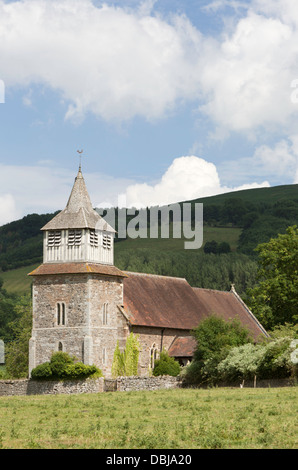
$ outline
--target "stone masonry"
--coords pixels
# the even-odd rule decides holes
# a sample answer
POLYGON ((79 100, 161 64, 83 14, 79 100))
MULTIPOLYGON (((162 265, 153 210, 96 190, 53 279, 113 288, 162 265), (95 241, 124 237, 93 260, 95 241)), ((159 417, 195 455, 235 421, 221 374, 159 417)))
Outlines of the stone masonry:
POLYGON ((125 320, 116 305, 122 304, 123 288, 121 279, 90 274, 56 275, 36 277, 33 287, 33 322, 32 337, 30 341, 30 371, 39 364, 50 360, 52 353, 59 350, 66 351, 86 364, 94 364, 101 369, 104 375, 108 376, 111 369, 114 352, 118 338, 120 346, 124 346, 127 334, 127 328, 125 320), (65 306, 65 324, 59 325, 57 321, 57 305, 61 301, 65 306), (103 311, 103 304, 107 304, 107 314, 104 322, 103 311))

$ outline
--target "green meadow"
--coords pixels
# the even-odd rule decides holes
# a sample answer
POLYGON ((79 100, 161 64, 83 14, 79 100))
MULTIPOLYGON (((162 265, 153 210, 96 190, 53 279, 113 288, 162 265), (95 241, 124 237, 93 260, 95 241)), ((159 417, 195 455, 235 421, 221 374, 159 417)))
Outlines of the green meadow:
POLYGON ((109 392, 94 394, 10 397, 0 397, 0 448, 5 449, 242 449, 297 449, 297 387, 258 389, 238 388, 184 389, 130 392, 109 392))

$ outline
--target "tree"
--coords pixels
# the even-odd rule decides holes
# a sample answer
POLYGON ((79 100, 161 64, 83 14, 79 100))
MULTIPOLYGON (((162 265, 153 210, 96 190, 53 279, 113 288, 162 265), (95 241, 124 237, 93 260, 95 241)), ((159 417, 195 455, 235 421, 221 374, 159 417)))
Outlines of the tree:
POLYGON ((240 198, 230 198, 223 202, 225 203, 221 209, 221 212, 223 220, 223 221, 231 223, 237 226, 241 226, 243 216, 247 213, 247 209, 245 206, 244 201, 240 198))
POLYGON ((186 381, 193 383, 214 383, 217 379, 217 366, 228 354, 231 348, 245 344, 252 341, 249 335, 248 330, 241 325, 239 321, 235 320, 228 322, 214 315, 212 315, 203 321, 194 329, 192 333, 197 342, 197 347, 194 354, 194 358, 187 370, 185 377, 186 381))
POLYGON ((32 314, 31 297, 28 295, 21 298, 15 306, 16 317, 14 321, 9 324, 11 330, 13 334, 14 339, 6 345, 6 370, 10 377, 16 378, 27 377, 28 373, 29 351, 29 340, 31 335, 32 325, 32 314))
POLYGON ((226 358, 218 364, 217 370, 222 380, 233 381, 237 380, 241 381, 245 379, 253 379, 257 372, 261 358, 262 358, 264 347, 263 345, 255 345, 251 343, 248 343, 238 347, 232 348, 226 358))
POLYGON ((0 278, 0 338, 6 343, 13 340, 14 336, 14 332, 12 331, 11 324, 15 319, 18 315, 15 309, 15 304, 16 306, 17 299, 14 295, 10 294, 2 287, 4 282, 0 278))
POLYGON ((204 253, 208 254, 211 253, 215 254, 218 253, 218 245, 216 241, 214 240, 213 240, 209 242, 206 242, 203 249, 204 249, 204 253))
POLYGON ((220 254, 224 253, 228 253, 232 251, 231 250, 230 246, 228 242, 221 242, 220 244, 219 242, 218 249, 218 253, 220 254))
POLYGON ((298 229, 295 224, 294 226, 288 227, 285 234, 279 234, 277 238, 273 238, 267 243, 261 243, 256 249, 259 254, 257 276, 259 283, 255 288, 248 290, 248 302, 251 309, 258 318, 265 328, 270 329, 277 325, 281 325, 287 323, 295 323, 298 319, 297 312, 298 308, 298 229))
POLYGON ((287 337, 280 337, 263 343, 255 345, 250 343, 231 349, 228 355, 224 360, 220 362, 217 368, 219 379, 231 381, 257 378, 262 379, 276 378, 297 377, 298 369, 297 364, 293 361, 292 356, 293 350, 291 338, 287 337))

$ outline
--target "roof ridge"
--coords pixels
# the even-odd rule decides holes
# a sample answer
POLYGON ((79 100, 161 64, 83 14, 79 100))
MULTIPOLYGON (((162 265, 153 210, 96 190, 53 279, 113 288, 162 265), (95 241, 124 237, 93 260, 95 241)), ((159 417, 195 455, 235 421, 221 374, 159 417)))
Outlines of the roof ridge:
POLYGON ((204 288, 196 286, 192 287, 194 289, 198 289, 208 291, 214 292, 218 292, 223 293, 230 294, 233 292, 229 291, 224 290, 224 291, 218 289, 204 288))
POLYGON ((130 274, 144 276, 158 277, 165 278, 173 279, 178 280, 182 280, 188 282, 185 278, 173 276, 164 275, 149 273, 135 272, 123 270, 121 271, 128 274, 130 274))

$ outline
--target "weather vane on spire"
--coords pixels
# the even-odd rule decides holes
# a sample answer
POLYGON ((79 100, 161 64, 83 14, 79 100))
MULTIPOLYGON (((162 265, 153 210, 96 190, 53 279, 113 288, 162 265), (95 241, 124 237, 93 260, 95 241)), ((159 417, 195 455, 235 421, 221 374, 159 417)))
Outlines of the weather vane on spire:
POLYGON ((78 154, 79 154, 80 158, 79 170, 81 170, 81 155, 82 157, 83 150, 77 150, 78 154))

